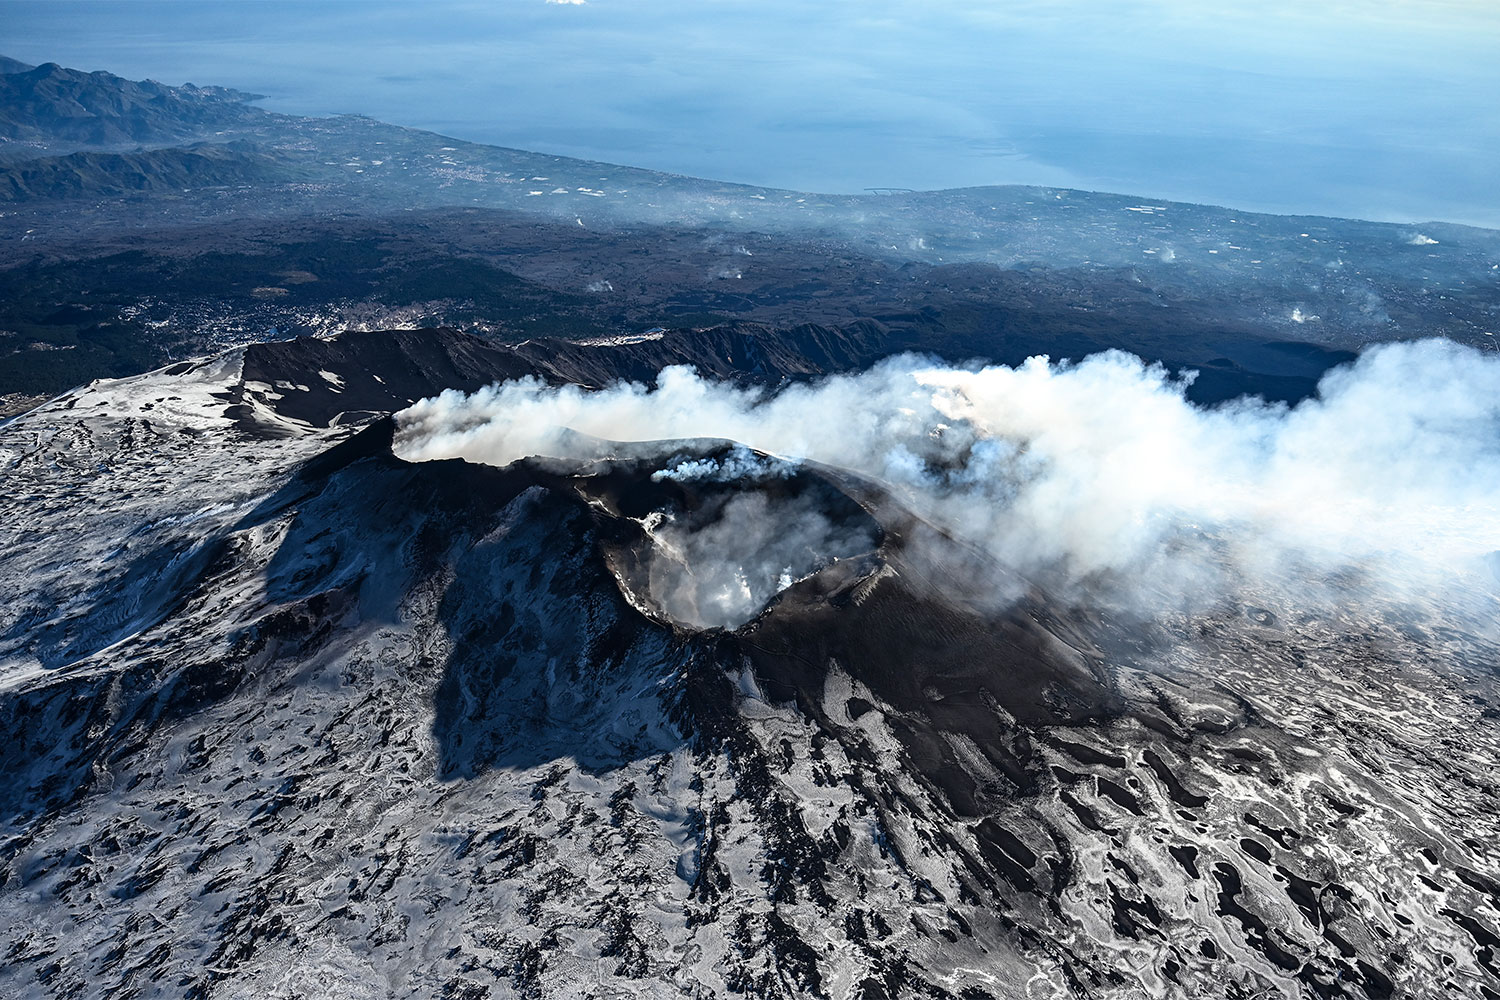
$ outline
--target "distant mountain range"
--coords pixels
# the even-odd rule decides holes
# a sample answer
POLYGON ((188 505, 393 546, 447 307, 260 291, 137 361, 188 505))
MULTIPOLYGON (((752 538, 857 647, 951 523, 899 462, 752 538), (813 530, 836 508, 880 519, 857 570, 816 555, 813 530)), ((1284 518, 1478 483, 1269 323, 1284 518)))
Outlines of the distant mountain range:
POLYGON ((245 104, 258 96, 218 87, 168 86, 151 81, 133 82, 106 72, 84 72, 49 63, 33 68, 7 58, 5 72, 0 73, 0 138, 14 142, 70 143, 100 146, 137 143, 152 144, 174 142, 246 120, 260 112, 245 104))

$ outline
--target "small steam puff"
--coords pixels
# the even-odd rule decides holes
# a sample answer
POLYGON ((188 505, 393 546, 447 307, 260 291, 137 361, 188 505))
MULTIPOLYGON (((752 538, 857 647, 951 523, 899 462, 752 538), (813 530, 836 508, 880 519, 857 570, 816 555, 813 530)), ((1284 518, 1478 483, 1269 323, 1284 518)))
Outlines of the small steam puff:
POLYGON ((659 470, 652 474, 651 479, 656 482, 666 481, 689 482, 712 482, 723 483, 741 481, 756 482, 774 478, 784 479, 796 471, 796 464, 774 456, 760 456, 742 445, 736 444, 724 459, 704 458, 684 460, 672 468, 659 470))
MULTIPOLYGON (((1294 599, 1337 602, 1352 596, 1489 599, 1497 581, 1487 562, 1500 545, 1500 361, 1446 340, 1377 346, 1323 379, 1317 396, 1293 408, 1250 399, 1205 411, 1184 399, 1185 383, 1133 356, 1112 350, 1070 365, 1036 357, 1017 367, 953 368, 905 355, 863 372, 770 393, 706 381, 687 368, 663 369, 654 388, 628 383, 595 392, 523 378, 466 395, 451 391, 408 408, 398 417, 397 452, 412 461, 454 457, 501 465, 528 455, 567 456, 578 440, 566 428, 609 439, 728 438, 765 452, 844 467, 882 481, 925 515, 993 554, 1020 574, 1053 587, 1088 587, 1091 596, 1146 610, 1197 605, 1245 588, 1279 587, 1294 599)), ((659 476, 735 475, 732 460, 712 469, 685 462, 659 476)))

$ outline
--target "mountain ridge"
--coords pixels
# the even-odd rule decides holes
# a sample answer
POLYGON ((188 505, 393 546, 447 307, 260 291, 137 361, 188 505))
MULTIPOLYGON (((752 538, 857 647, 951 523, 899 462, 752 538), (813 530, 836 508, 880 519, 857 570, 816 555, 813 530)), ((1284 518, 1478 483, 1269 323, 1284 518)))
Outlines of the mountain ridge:
POLYGON ((16 141, 44 141, 101 145, 167 142, 200 135, 205 131, 244 121, 263 112, 245 104, 258 96, 218 87, 201 88, 191 85, 171 87, 151 81, 132 82, 104 71, 86 73, 49 62, 33 68, 0 74, 0 138, 16 141))

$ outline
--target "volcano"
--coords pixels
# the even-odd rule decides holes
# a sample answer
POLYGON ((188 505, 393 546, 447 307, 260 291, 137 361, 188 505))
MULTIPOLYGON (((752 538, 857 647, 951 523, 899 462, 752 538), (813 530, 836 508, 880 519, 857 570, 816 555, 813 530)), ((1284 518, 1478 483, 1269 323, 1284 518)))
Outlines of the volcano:
POLYGON ((20 584, 0 612, 0 986, 7 995, 253 997, 361 996, 1186 997, 1500 996, 1500 865, 1496 861, 1494 645, 1457 623, 1350 610, 1339 620, 1267 594, 1142 620, 1018 579, 998 603, 989 583, 1015 574, 865 475, 717 441, 592 442, 589 457, 534 456, 506 465, 402 459, 391 412, 434 392, 523 375, 566 380, 513 350, 451 338, 374 334, 257 347, 77 389, 0 427, 5 578, 20 584), (752 476, 685 475, 733 462, 760 470, 752 476), (749 536, 734 518, 747 509, 775 530, 749 536))

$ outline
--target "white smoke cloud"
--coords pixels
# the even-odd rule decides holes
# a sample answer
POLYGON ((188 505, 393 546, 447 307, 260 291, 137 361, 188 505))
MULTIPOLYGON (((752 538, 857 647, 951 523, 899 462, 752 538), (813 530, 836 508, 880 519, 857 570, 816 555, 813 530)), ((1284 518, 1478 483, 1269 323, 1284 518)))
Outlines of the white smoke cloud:
MULTIPOLYGON (((1054 587, 1089 587, 1091 596, 1143 607, 1198 605, 1239 589, 1296 586, 1307 599, 1338 601, 1352 576, 1395 600, 1492 592, 1496 581, 1488 563, 1500 542, 1500 360, 1451 342, 1436 340, 1376 347, 1323 379, 1317 396, 1293 408, 1249 399, 1207 411, 1185 400, 1186 384, 1124 352, 1106 352, 1070 365, 1036 357, 1017 367, 953 368, 907 355, 860 373, 768 392, 706 381, 685 367, 663 369, 654 387, 626 383, 595 392, 528 379, 422 401, 398 415, 397 453, 411 461, 457 457, 501 465, 529 455, 571 456, 583 434, 616 440, 722 437, 792 460, 810 459, 876 478, 926 516, 991 553, 1021 575, 1054 587), (1343 581, 1337 589, 1317 585, 1335 574, 1343 581)), ((660 478, 723 475, 728 466, 700 467, 679 461, 657 473, 660 478)))

